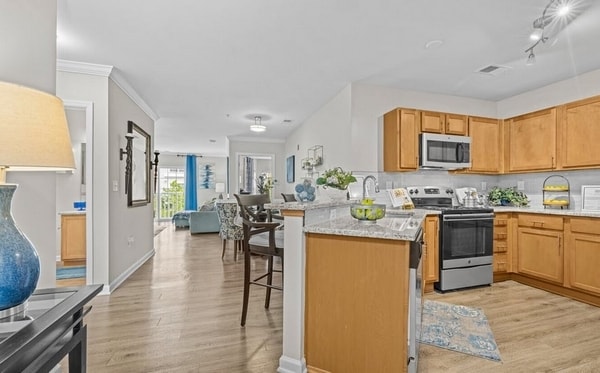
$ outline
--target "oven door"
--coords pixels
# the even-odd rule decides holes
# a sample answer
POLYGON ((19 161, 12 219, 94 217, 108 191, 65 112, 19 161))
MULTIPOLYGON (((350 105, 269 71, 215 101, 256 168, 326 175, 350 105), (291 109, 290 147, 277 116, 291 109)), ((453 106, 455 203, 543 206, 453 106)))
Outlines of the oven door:
POLYGON ((442 215, 441 239, 440 250, 442 262, 442 269, 455 268, 488 264, 491 264, 493 259, 493 221, 494 217, 493 213, 475 213, 459 214, 450 213, 442 215))

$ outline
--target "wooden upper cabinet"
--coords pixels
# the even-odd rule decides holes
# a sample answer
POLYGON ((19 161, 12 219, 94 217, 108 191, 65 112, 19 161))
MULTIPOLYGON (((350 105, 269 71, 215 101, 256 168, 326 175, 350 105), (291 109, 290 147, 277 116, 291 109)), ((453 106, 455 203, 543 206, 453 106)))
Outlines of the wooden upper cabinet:
POLYGON ((441 113, 441 112, 421 111, 420 113, 421 127, 421 132, 436 133, 440 133, 454 135, 467 135, 468 131, 468 121, 466 115, 441 113))
POLYGON ((508 167, 508 172, 519 172, 553 170, 556 166, 556 137, 557 123, 556 108, 552 108, 512 118, 507 121, 507 143, 505 148, 508 167))
POLYGON ((503 156, 502 148, 503 138, 502 121, 497 119, 474 117, 469 117, 468 127, 471 140, 471 159, 472 165, 468 171, 484 173, 498 173, 502 172, 503 156))
POLYGON ((383 134, 383 149, 384 171, 388 172, 395 171, 405 171, 416 170, 418 167, 418 156, 419 148, 418 144, 419 124, 418 111, 411 109, 402 109, 398 108, 389 112, 384 115, 383 134))
POLYGON ((557 168, 569 169, 572 168, 588 168, 600 166, 600 96, 595 97, 563 105, 558 108, 558 115, 559 119, 558 123, 560 138, 558 150, 559 152, 559 163, 557 168))

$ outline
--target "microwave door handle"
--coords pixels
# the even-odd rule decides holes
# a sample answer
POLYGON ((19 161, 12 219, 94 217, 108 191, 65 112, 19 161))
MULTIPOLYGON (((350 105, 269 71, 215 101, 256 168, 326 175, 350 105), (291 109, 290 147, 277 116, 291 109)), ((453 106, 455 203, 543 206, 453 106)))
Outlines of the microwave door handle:
POLYGON ((458 143, 456 149, 456 158, 459 163, 463 163, 464 157, 464 151, 462 143, 458 143))

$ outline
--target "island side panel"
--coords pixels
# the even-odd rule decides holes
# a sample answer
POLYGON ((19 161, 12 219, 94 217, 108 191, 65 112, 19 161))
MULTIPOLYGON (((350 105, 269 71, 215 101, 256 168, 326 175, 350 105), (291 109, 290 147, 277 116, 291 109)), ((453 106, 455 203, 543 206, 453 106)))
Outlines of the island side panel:
POLYGON ((404 241, 308 233, 306 239, 305 355, 309 372, 405 372, 407 367, 407 338, 409 259, 409 241, 404 241))

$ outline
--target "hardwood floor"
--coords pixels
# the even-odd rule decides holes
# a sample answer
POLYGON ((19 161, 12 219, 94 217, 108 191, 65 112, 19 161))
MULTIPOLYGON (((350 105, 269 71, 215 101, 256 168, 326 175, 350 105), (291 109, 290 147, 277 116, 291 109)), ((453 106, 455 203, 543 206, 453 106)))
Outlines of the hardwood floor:
MULTIPOLYGON (((240 327, 242 295, 243 260, 234 261, 231 242, 221 262, 221 242, 216 234, 189 235, 189 231, 169 227, 155 237, 156 254, 110 296, 98 296, 92 303, 94 308, 86 318, 88 328, 88 367, 90 372, 250 372, 275 372, 282 349, 282 292, 273 292, 270 310, 264 310, 264 289, 252 287, 247 324, 245 328, 240 327)), ((441 294, 429 294, 425 298, 484 308, 499 347, 502 364, 421 344, 420 372, 600 372, 600 309, 510 281, 484 288, 441 294)), ((264 269, 265 261, 255 257, 253 269, 264 269)))

